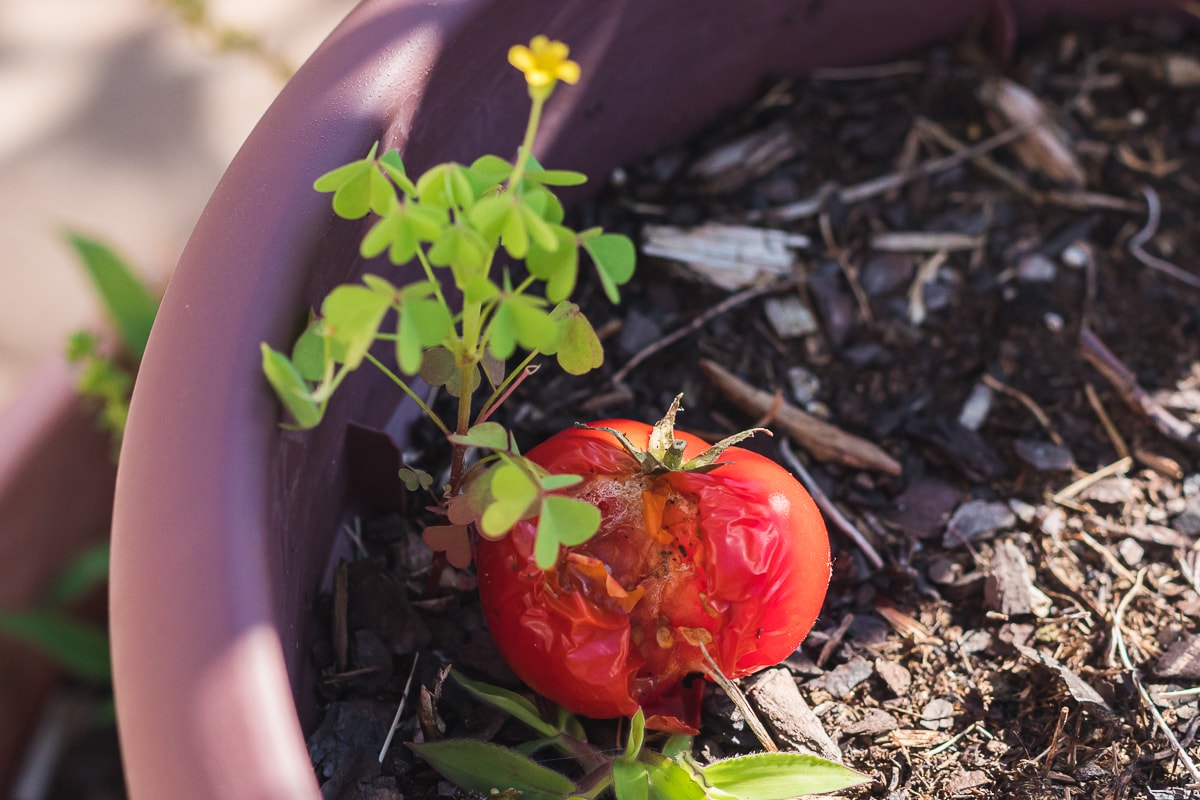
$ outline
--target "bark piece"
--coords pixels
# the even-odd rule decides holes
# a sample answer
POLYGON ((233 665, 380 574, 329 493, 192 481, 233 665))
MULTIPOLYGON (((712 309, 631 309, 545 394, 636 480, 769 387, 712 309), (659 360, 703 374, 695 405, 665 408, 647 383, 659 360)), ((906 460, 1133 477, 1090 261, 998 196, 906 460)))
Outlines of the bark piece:
POLYGON ((1187 680, 1200 680, 1200 633, 1180 638, 1160 657, 1153 670, 1154 675, 1161 678, 1187 680))
POLYGON ((1034 610, 1035 589, 1029 576, 1029 565, 1021 551, 1012 542, 1004 541, 997 545, 988 568, 984 593, 985 607, 1011 617, 1031 614, 1034 610))
POLYGON ((1043 668, 1055 674, 1062 681, 1072 698, 1084 708, 1096 714, 1105 720, 1113 720, 1116 716, 1114 711, 1097 691, 1074 671, 1054 658, 1030 647, 1014 643, 1013 647, 1023 656, 1043 668))
POLYGON ((875 670, 895 696, 900 697, 905 696, 912 683, 912 676, 908 669, 899 663, 877 658, 874 665, 875 670))
POLYGON ((794 249, 808 247, 808 237, 783 231, 752 227, 710 223, 693 228, 655 225, 647 225, 644 230, 643 253, 682 263, 690 273, 706 282, 728 291, 743 289, 766 278, 791 277, 796 258, 794 249))
POLYGON ((744 681, 746 693, 779 744, 786 749, 793 749, 811 753, 832 760, 840 760, 842 756, 840 748, 826 731, 820 720, 804 700, 790 672, 784 669, 768 669, 744 681))
POLYGON ((1001 530, 1011 528, 1016 522, 1015 514, 1007 504, 1002 502, 971 500, 961 505, 955 510, 948 523, 943 539, 943 547, 952 548, 969 541, 979 541, 1001 530))
POLYGON ((1049 108, 1029 89, 1005 78, 986 79, 980 91, 980 99, 1012 127, 1035 126, 1029 133, 1012 144, 1011 149, 1026 168, 1043 174, 1054 181, 1075 188, 1082 188, 1086 182, 1086 174, 1072 148, 1069 135, 1054 119, 1049 108))
MULTIPOLYGON (((878 471, 897 476, 902 472, 901 465, 878 446, 810 415, 785 402, 775 412, 774 423, 800 446, 804 448, 820 461, 833 461, 857 468, 878 471)), ((776 395, 752 387, 711 360, 703 359, 700 363, 704 372, 733 403, 752 415, 762 417, 776 406, 776 395)))

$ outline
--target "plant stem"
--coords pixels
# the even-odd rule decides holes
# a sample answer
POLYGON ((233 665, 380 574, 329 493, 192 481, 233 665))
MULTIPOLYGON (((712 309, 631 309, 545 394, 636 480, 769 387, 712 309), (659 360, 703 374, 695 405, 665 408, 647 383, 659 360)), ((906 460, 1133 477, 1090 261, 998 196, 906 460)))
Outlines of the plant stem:
POLYGON ((501 385, 496 388, 481 410, 476 420, 476 424, 485 422, 506 399, 521 381, 536 371, 536 367, 530 369, 530 362, 538 355, 540 351, 531 351, 514 370, 510 372, 501 385))
POLYGON ((707 664, 712 672, 711 676, 725 692, 742 714, 754 735, 768 752, 778 752, 779 749, 754 711, 747 697, 733 681, 726 677, 709 653, 703 642, 696 642, 707 664))
POLYGON ((365 354, 365 358, 377 367, 404 391, 410 398, 416 402, 426 416, 446 435, 450 435, 450 431, 441 419, 408 385, 404 380, 390 370, 369 352, 365 354))
POLYGON ((518 151, 517 161, 513 171, 510 175, 506 187, 509 192, 514 191, 519 186, 524 174, 540 122, 542 111, 546 98, 531 94, 532 101, 529 119, 523 141, 518 151))

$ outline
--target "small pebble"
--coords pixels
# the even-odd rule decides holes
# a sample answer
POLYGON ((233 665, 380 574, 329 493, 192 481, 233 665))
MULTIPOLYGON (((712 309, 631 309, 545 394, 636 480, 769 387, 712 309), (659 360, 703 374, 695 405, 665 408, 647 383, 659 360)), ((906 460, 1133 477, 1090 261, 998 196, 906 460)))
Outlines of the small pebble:
POLYGON ((1091 257, 1089 250, 1086 243, 1077 242, 1067 246, 1062 252, 1061 259, 1066 266, 1077 269, 1082 269, 1090 263, 1091 257))
POLYGON ((927 703, 921 713, 921 726, 931 730, 942 730, 949 729, 953 723, 954 708, 951 702, 943 698, 935 698, 927 703))
POLYGON ((1026 283, 1046 283, 1051 282, 1055 279, 1057 272, 1057 266, 1048 258, 1039 254, 1030 254, 1021 258, 1017 266, 1016 273, 1019 280, 1026 283))
POLYGON ((1118 546, 1118 550, 1122 559, 1128 567, 1136 567, 1140 565, 1145 555, 1145 549, 1139 542, 1132 538, 1124 538, 1118 546))
POLYGON ((803 366, 793 366, 787 370, 787 376, 794 400, 801 406, 805 406, 814 401, 821 388, 821 380, 814 372, 803 366))
POLYGON ((809 335, 817 331, 818 327, 814 316, 798 297, 789 296, 780 298, 769 298, 764 303, 764 312, 774 331, 782 338, 797 338, 809 335))

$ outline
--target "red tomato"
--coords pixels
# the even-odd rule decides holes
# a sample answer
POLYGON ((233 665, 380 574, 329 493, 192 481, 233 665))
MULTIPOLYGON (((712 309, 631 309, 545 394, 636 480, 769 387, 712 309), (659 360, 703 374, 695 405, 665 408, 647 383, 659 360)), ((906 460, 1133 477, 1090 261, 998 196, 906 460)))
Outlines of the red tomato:
MULTIPOLYGON (((601 718, 632 715, 642 706, 650 729, 696 734, 703 681, 688 677, 712 672, 696 642, 701 642, 726 678, 737 678, 782 661, 800 644, 819 614, 830 576, 830 547, 821 515, 805 489, 782 467, 751 451, 731 446, 717 459, 726 465, 706 473, 677 471, 647 476, 611 433, 587 428, 564 430, 530 451, 526 456, 552 473, 582 475, 585 481, 564 491, 601 508, 600 532, 584 544, 562 550, 556 566, 546 572, 536 567, 533 551, 537 519, 522 521, 502 540, 479 540, 476 557, 483 610, 502 657, 531 688, 574 713, 601 718)), ((638 448, 646 447, 652 426, 627 420, 607 420, 593 424, 620 430, 638 448)), ((706 442, 678 431, 674 437, 686 441, 685 460, 708 449, 706 442)))

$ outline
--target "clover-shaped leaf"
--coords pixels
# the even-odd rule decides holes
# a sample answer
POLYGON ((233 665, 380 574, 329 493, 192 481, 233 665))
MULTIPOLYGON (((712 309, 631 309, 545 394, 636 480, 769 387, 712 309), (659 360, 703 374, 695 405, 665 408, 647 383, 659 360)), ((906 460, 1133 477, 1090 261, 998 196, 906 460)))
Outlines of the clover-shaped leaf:
POLYGON ((341 361, 351 369, 357 368, 376 337, 380 325, 391 304, 391 298, 366 286, 354 285, 337 286, 326 298, 321 310, 326 335, 346 348, 341 361))
POLYGON ((562 302, 552 311, 551 318, 560 326, 560 336, 555 353, 556 360, 566 373, 573 375, 581 375, 599 367, 603 363, 604 357, 603 347, 589 320, 582 313, 576 303, 562 302))
POLYGON ((508 459, 491 470, 490 488, 491 498, 479 521, 482 534, 495 538, 504 535, 521 519, 528 513, 538 495, 538 487, 527 471, 508 459))
POLYGON ((583 500, 557 495, 549 495, 543 498, 540 510, 535 545, 535 561, 542 570, 550 569, 557 562, 559 546, 569 547, 588 541, 599 529, 602 515, 597 507, 583 500))
POLYGON ((425 350, 441 343, 453 331, 453 320, 449 310, 436 296, 433 284, 428 281, 409 285, 399 292, 399 301, 396 334, 396 356, 399 367, 405 374, 414 375, 419 372, 425 350))
POLYGON ((423 541, 431 550, 444 552, 449 563, 457 569, 464 569, 470 565, 472 558, 469 529, 464 525, 429 525, 422 532, 423 541))
POLYGON ((489 242, 494 243, 498 241, 512 258, 523 259, 529 251, 531 239, 544 249, 552 251, 558 247, 558 239, 551 227, 541 215, 541 210, 522 197, 502 194, 484 198, 475 204, 467 215, 471 223, 489 242))
POLYGON ((416 192, 421 203, 446 208, 470 209, 476 199, 475 190, 466 168, 460 164, 452 162, 446 162, 433 167, 421 176, 416 183, 416 192))
POLYGON ((580 236, 583 246, 591 257, 596 267, 601 283, 608 298, 614 304, 619 303, 620 299, 618 287, 629 281, 635 269, 636 253, 633 243, 627 236, 601 233, 599 227, 583 232, 580 236))
POLYGON ((448 438, 452 443, 465 446, 477 447, 499 451, 506 451, 510 449, 509 432, 499 423, 490 421, 477 424, 470 427, 465 435, 452 434, 448 438))
POLYGON ((470 368, 467 373, 470 377, 464 391, 463 380, 464 372, 457 363, 455 355, 445 347, 434 347, 425 351, 419 372, 420 378, 432 387, 444 386, 449 394, 456 398, 473 394, 480 383, 480 371, 477 365, 470 368))
POLYGON ((374 225, 362 240, 360 247, 360 254, 366 258, 372 258, 387 250, 389 259, 395 265, 405 264, 414 257, 421 242, 437 241, 448 220, 446 209, 409 202, 394 202, 374 225))
POLYGON ((401 467, 398 472, 398 476, 405 486, 408 491, 416 491, 420 489, 429 490, 432 485, 433 480, 433 476, 426 471, 407 467, 401 467))
POLYGON ((332 204, 335 214, 346 219, 359 219, 373 210, 384 213, 391 203, 395 203, 395 191, 393 186, 379 169, 375 156, 378 146, 376 141, 366 157, 334 169, 317 178, 312 187, 317 191, 334 193, 332 204))
POLYGON ((515 351, 517 343, 529 350, 552 353, 557 346, 560 331, 558 326, 544 309, 544 301, 538 298, 517 294, 505 294, 497 305, 490 327, 489 351, 498 359, 508 359, 515 351))
POLYGON ((469 174, 476 182, 476 186, 479 196, 501 185, 511 174, 514 168, 513 164, 495 155, 485 155, 476 159, 469 168, 469 174))
POLYGON ((429 262, 435 266, 452 268, 457 287, 462 289, 480 276, 486 277, 487 268, 490 264, 491 248, 485 238, 477 231, 463 224, 457 223, 442 230, 428 253, 429 262))
POLYGON ((557 247, 549 251, 535 242, 531 247, 526 260, 527 267, 533 276, 546 282, 545 293, 548 300, 555 303, 567 299, 574 290, 578 273, 578 250, 576 237, 574 232, 564 227, 555 225, 550 227, 557 240, 557 247))
POLYGON ((324 335, 324 322, 320 320, 313 320, 297 339, 292 350, 291 360, 296 369, 305 380, 316 382, 322 380, 326 373, 327 360, 332 358, 332 353, 327 354, 327 341, 324 335))

